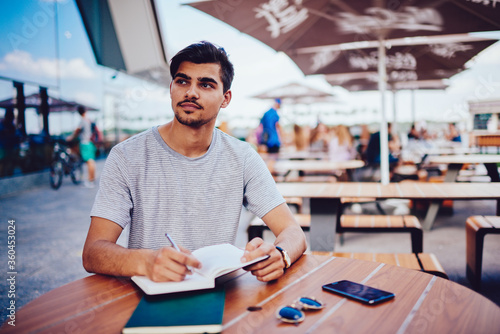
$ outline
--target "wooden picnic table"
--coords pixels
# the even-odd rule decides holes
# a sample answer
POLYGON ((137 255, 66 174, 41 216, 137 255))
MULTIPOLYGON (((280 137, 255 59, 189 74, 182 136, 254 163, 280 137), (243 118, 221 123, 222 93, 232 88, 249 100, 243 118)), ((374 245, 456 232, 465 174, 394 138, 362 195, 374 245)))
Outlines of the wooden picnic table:
MULTIPOLYGON (((377 199, 403 199, 441 201, 445 199, 464 200, 476 200, 485 199, 497 201, 497 215, 500 214, 500 183, 440 183, 412 182, 407 182, 383 184, 374 182, 346 182, 324 183, 288 182, 278 183, 277 187, 284 197, 301 197, 310 199, 311 222, 310 233, 310 246, 313 251, 332 251, 334 247, 336 231, 336 223, 341 213, 341 198, 353 197, 361 198, 365 197, 377 199)), ((429 211, 422 226, 426 229, 431 229, 435 216, 429 216, 429 211)))
POLYGON ((445 176, 445 182, 455 182, 458 175, 464 164, 484 164, 490 177, 492 182, 500 182, 500 178, 497 165, 500 161, 500 155, 478 154, 462 154, 460 155, 450 155, 432 156, 427 159, 428 163, 433 164, 447 164, 448 166, 447 172, 445 176))
POLYGON ((288 176, 292 171, 307 172, 322 172, 328 174, 333 174, 334 171, 339 170, 345 171, 360 168, 366 164, 360 160, 334 161, 326 160, 279 160, 274 163, 273 170, 277 173, 284 174, 285 180, 286 182, 288 176))
MULTIPOLYGON (((457 283, 415 270, 374 262, 336 257, 305 254, 279 280, 264 284, 248 273, 224 283, 226 293, 222 333, 426 333, 497 333, 500 326, 500 308, 483 296, 457 283), (374 306, 365 305, 322 290, 322 285, 345 279, 393 292, 395 296, 393 300, 374 306), (325 307, 317 311, 306 311, 304 321, 297 325, 284 323, 277 319, 274 313, 283 306, 290 304, 302 296, 314 297, 325 303, 325 307), (256 311, 248 310, 252 306, 256 311)), ((30 302, 17 312, 15 328, 4 322, 1 333, 120 333, 135 309, 143 295, 142 291, 127 278, 98 275, 92 275, 55 289, 30 302)))

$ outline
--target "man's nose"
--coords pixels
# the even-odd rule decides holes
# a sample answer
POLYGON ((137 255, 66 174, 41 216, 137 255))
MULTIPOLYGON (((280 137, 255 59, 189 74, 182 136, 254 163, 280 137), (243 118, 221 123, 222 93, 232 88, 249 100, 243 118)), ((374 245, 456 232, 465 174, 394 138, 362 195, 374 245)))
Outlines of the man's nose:
POLYGON ((198 90, 196 85, 194 84, 193 84, 189 86, 186 92, 186 97, 191 98, 198 98, 199 96, 198 90))

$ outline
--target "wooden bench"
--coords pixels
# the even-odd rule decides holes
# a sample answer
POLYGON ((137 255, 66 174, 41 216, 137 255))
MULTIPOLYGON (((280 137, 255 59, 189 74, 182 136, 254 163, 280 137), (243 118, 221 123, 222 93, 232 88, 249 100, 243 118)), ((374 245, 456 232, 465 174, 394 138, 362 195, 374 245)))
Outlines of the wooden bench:
POLYGON ((435 255, 431 253, 367 253, 325 252, 321 252, 313 251, 312 254, 321 255, 332 255, 338 257, 343 257, 378 262, 402 267, 410 269, 422 271, 434 275, 447 279, 449 278, 435 255))
POLYGON ((417 217, 410 215, 405 215, 401 216, 397 215, 342 215, 340 218, 340 222, 337 222, 337 233, 391 233, 410 233, 411 237, 412 253, 423 253, 423 232, 422 227, 417 217))
POLYGON ((285 200, 286 204, 290 207, 296 208, 295 209, 295 213, 299 213, 302 212, 303 201, 302 198, 298 197, 286 197, 285 200))
POLYGON ((485 234, 500 234, 500 217, 496 216, 470 216, 466 222, 466 275, 472 286, 475 290, 480 289, 482 265, 482 260, 484 241, 485 234))
MULTIPOLYGON (((411 237, 412 253, 423 253, 423 233, 422 228, 418 220, 415 216, 394 216, 372 215, 341 215, 340 223, 337 223, 337 233, 353 232, 364 233, 372 233, 376 232, 383 233, 410 233, 411 237)), ((248 240, 258 237, 262 238, 264 230, 268 229, 267 225, 260 219, 256 217, 251 222, 248 228, 248 240)), ((295 214, 294 216, 301 227, 305 231, 309 231, 310 227, 311 217, 309 214, 295 214)))

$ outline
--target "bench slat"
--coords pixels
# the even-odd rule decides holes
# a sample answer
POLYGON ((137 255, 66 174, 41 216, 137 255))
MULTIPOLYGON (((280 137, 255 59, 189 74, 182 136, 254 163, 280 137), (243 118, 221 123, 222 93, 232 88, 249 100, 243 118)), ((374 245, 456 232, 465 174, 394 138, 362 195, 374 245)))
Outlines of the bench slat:
POLYGON ((410 215, 405 215, 407 216, 403 216, 403 221, 405 226, 409 228, 415 228, 422 229, 422 227, 417 217, 410 215))
POLYGON ((484 218, 490 223, 492 227, 499 229, 500 229, 500 217, 496 216, 485 216, 484 218))
POLYGON ((397 257, 397 254, 387 253, 381 253, 379 254, 375 254, 374 253, 375 257, 374 261, 377 262, 388 264, 396 266, 400 266, 400 264, 397 257))
POLYGON ((350 197, 343 197, 341 198, 341 202, 342 204, 353 203, 367 203, 376 202, 376 198, 368 198, 350 197))
POLYGON ((466 225, 468 225, 477 231, 478 230, 481 228, 490 228, 492 227, 488 220, 483 216, 472 216, 467 219, 466 225))
POLYGON ((410 254, 406 254, 398 253, 397 256, 398 262, 401 267, 410 268, 408 269, 420 270, 421 268, 417 259, 414 253, 410 254))
MULTIPOLYGON (((369 261, 375 261, 375 259, 374 254, 370 253, 352 253, 350 257, 350 258, 362 260, 369 261)), ((334 256, 336 256, 336 253, 334 253, 334 256)))
POLYGON ((482 272, 482 260, 484 244, 484 239, 487 234, 500 234, 500 217, 496 216, 470 216, 466 221, 466 275, 472 286, 476 290, 480 289, 482 272))
POLYGON ((429 273, 449 279, 445 272, 444 269, 439 262, 437 258, 434 254, 430 253, 419 253, 418 258, 421 264, 422 270, 428 273, 429 273))

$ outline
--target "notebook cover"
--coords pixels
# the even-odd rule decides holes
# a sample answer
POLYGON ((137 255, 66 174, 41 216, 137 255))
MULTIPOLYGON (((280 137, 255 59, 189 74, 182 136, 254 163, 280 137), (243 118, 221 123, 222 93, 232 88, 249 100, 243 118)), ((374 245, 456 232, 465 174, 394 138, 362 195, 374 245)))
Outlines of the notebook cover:
POLYGON ((160 295, 144 295, 134 312, 122 331, 124 333, 175 333, 219 333, 222 329, 222 321, 225 299, 225 294, 224 287, 223 286, 212 289, 201 290, 160 295))

